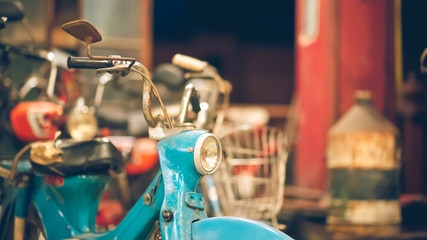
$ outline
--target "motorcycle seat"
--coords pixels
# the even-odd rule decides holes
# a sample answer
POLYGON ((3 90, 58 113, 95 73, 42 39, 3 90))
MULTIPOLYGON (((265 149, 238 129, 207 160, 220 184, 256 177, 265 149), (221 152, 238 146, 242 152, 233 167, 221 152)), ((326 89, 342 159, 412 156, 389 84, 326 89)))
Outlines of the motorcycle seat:
POLYGON ((97 138, 97 139, 86 141, 77 141, 70 139, 61 139, 56 145, 63 153, 61 157, 62 161, 60 162, 55 162, 44 165, 31 161, 32 167, 34 172, 65 177, 79 175, 107 175, 112 171, 116 173, 121 173, 124 169, 124 161, 121 152, 115 148, 115 147, 108 138, 97 138))

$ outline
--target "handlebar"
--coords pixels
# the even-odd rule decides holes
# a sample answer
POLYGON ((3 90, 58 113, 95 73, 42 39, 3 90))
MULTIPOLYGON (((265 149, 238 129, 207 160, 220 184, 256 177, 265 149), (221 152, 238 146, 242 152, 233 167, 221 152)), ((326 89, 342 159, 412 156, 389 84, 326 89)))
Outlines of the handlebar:
POLYGON ((113 61, 114 60, 103 60, 91 59, 87 57, 75 57, 69 56, 67 60, 67 67, 71 69, 73 68, 94 69, 105 68, 112 67, 114 66, 113 61))
MULTIPOLYGON (((126 61, 130 58, 123 58, 124 61, 118 60, 105 59, 80 57, 72 57, 70 56, 67 61, 68 68, 77 68, 96 69, 96 73, 102 73, 106 72, 111 73, 119 73, 123 75, 123 72, 128 70, 130 67, 130 70, 137 73, 144 79, 143 88, 142 108, 144 117, 150 127, 156 127, 159 121, 166 120, 165 126, 169 128, 173 128, 173 123, 169 116, 157 90, 151 80, 150 74, 144 65, 138 62, 134 61, 126 61), (151 96, 152 92, 155 95, 163 111, 164 117, 160 116, 153 116, 151 109, 151 96)), ((121 59, 118 55, 115 59, 121 59)))
POLYGON ((180 54, 176 54, 172 59, 172 63, 187 70, 197 72, 203 71, 208 65, 208 63, 192 57, 180 54))
MULTIPOLYGON (((204 61, 188 56, 180 54, 176 54, 172 59, 172 63, 191 72, 186 74, 189 78, 196 77, 208 77, 214 79, 217 83, 218 88, 216 93, 217 95, 222 94, 223 96, 222 106, 220 110, 217 114, 215 123, 212 132, 215 134, 217 134, 223 122, 225 117, 225 113, 229 106, 229 102, 230 94, 232 87, 231 83, 223 79, 218 73, 215 67, 211 65, 204 61)), ((208 116, 203 118, 201 125, 207 124, 207 118, 213 118, 213 116, 208 116)), ((209 106, 215 109, 214 105, 209 106)))
MULTIPOLYGON (((132 62, 130 66, 128 61, 118 60, 113 60, 106 58, 102 59, 89 57, 69 57, 67 62, 68 68, 78 68, 97 69, 97 73, 107 72, 110 73, 123 73, 124 70, 129 69, 141 75, 144 80, 143 86, 142 107, 143 114, 150 128, 157 129, 159 121, 165 128, 171 129, 175 127, 163 104, 159 94, 151 79, 149 71, 140 62, 132 62), (153 116, 151 109, 151 104, 152 94, 154 94, 162 108, 164 115, 153 116)), ((229 91, 221 91, 221 89, 225 89, 224 84, 225 80, 221 78, 214 67, 203 61, 187 56, 178 54, 174 56, 172 62, 176 65, 190 69, 193 71, 199 71, 214 79, 219 85, 220 92, 224 94, 223 110, 227 109, 229 98, 229 91)), ((186 112, 189 104, 192 103, 194 111, 198 112, 199 103, 193 100, 198 100, 198 93, 194 91, 194 86, 189 85, 186 90, 181 103, 181 109, 180 116, 177 123, 181 126, 184 126, 186 112)), ((221 125, 223 118, 223 111, 220 111, 215 125, 221 125)))

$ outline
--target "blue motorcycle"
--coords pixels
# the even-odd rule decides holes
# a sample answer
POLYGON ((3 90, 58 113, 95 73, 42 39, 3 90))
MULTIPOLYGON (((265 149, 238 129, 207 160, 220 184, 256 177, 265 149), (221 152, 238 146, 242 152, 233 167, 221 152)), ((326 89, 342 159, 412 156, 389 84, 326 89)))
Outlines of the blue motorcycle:
POLYGON ((7 229, 12 225, 14 239, 187 239, 292 239, 278 230, 259 222, 231 217, 221 217, 207 218, 205 210, 205 200, 198 190, 198 186, 203 176, 214 173, 221 161, 222 155, 221 144, 216 136, 204 130, 197 129, 193 124, 186 122, 186 116, 189 106, 196 95, 194 87, 190 85, 185 88, 181 104, 181 111, 177 121, 172 120, 167 113, 159 95, 150 79, 148 70, 134 59, 115 56, 108 57, 91 55, 90 45, 101 40, 99 33, 91 24, 83 20, 78 20, 63 25, 64 30, 87 44, 88 57, 68 57, 68 68, 88 68, 125 76, 131 71, 137 73, 143 78, 143 114, 149 126, 149 134, 151 138, 158 140, 160 171, 144 193, 117 227, 107 232, 96 232, 95 219, 99 202, 108 182, 110 172, 118 173, 123 170, 123 161, 120 153, 106 137, 87 141, 77 141, 70 139, 58 139, 30 144, 20 151, 12 163, 5 162, 0 169, 0 174, 7 184, 6 197, 3 202, 0 235, 1 239, 8 239, 7 229), (156 96, 164 115, 153 116, 151 110, 152 94, 156 96), (22 157, 28 160, 19 161, 22 157), (24 155, 29 151, 30 155, 24 155))

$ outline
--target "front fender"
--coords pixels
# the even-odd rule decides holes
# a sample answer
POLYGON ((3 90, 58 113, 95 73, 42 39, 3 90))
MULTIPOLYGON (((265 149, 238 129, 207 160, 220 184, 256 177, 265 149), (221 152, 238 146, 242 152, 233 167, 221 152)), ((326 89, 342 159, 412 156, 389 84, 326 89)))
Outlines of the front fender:
POLYGON ((233 217, 215 217, 213 218, 203 219, 192 224, 192 239, 214 240, 221 239, 228 239, 232 240, 245 239, 245 240, 250 239, 254 240, 258 239, 279 240, 291 240, 293 239, 282 232, 274 228, 262 223, 250 220, 233 217))

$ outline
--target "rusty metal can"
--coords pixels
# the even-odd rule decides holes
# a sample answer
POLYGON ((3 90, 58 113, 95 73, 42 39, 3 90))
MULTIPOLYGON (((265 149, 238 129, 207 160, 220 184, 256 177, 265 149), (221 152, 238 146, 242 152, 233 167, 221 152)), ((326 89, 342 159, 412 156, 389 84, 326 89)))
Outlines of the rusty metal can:
POLYGON ((379 224, 396 224, 401 222, 401 211, 399 199, 399 177, 401 164, 400 159, 399 130, 373 107, 371 94, 367 91, 357 91, 354 105, 330 128, 328 136, 327 163, 329 171, 329 186, 331 201, 327 219, 328 224, 374 225, 379 224))

